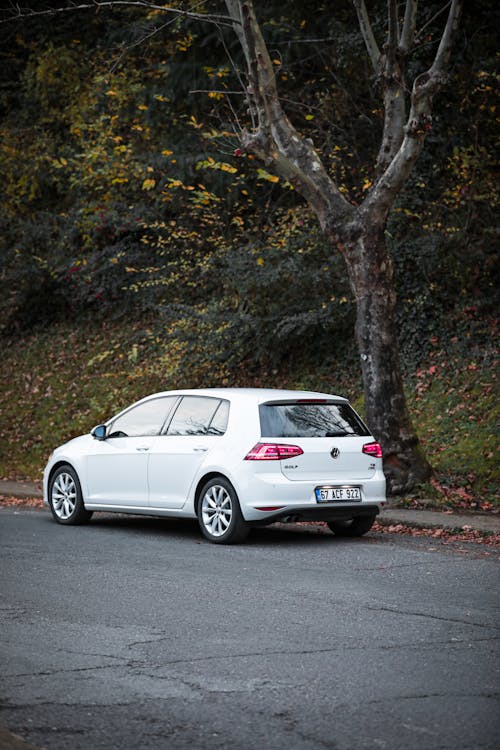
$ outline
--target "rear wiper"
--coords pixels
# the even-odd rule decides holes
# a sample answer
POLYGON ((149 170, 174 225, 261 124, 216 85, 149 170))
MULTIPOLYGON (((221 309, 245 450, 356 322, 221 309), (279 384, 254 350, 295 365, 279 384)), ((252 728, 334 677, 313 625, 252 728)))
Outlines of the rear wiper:
POLYGON ((339 432, 335 432, 331 431, 333 432, 326 432, 325 437, 339 437, 354 436, 354 434, 352 433, 343 432, 337 431, 339 432))

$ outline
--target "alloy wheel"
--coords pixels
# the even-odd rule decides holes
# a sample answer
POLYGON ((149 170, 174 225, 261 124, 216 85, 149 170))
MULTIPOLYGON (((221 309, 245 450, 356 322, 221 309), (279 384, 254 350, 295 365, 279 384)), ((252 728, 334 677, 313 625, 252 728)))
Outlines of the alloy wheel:
POLYGON ((75 483, 73 478, 69 473, 61 472, 56 478, 53 485, 51 495, 52 506, 55 514, 62 520, 68 519, 74 512, 77 499, 77 492, 75 483))
POLYGON ((202 520, 206 530, 211 535, 215 537, 220 537, 226 532, 230 525, 233 511, 231 498, 229 493, 223 486, 217 485, 212 485, 207 491, 203 497, 202 502, 202 520))

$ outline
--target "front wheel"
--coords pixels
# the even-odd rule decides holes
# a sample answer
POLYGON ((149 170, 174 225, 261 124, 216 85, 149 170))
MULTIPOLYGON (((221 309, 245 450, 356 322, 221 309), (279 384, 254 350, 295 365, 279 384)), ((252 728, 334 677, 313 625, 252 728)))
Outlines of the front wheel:
POLYGON ((233 544, 243 541, 249 533, 249 526, 243 519, 237 495, 233 487, 228 480, 223 477, 215 477, 207 482, 202 488, 198 505, 198 520, 202 533, 210 542, 218 544, 233 544))
POLYGON ((369 515, 355 518, 347 521, 328 521, 327 524, 330 529, 335 535, 345 537, 358 537, 363 535, 369 531, 376 519, 376 515, 369 515))
POLYGON ((88 522, 92 516, 92 512, 86 510, 83 501, 80 483, 77 474, 71 466, 67 465, 62 465, 55 472, 51 478, 49 485, 49 503, 54 519, 59 523, 67 525, 73 525, 82 524, 88 522))

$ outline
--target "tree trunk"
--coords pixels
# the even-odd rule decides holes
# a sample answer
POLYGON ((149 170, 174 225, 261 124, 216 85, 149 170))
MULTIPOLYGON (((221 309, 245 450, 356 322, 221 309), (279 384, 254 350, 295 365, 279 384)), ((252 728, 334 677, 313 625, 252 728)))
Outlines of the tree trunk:
POLYGON ((399 358, 395 319, 396 297, 393 276, 393 264, 385 243, 385 225, 380 226, 369 216, 359 216, 358 221, 353 223, 343 245, 351 286, 355 295, 357 308, 356 335, 362 370, 365 400, 366 420, 373 433, 382 446, 384 454, 384 469, 388 482, 388 493, 397 494, 407 491, 430 476, 431 468, 425 458, 409 416, 404 393, 399 358))

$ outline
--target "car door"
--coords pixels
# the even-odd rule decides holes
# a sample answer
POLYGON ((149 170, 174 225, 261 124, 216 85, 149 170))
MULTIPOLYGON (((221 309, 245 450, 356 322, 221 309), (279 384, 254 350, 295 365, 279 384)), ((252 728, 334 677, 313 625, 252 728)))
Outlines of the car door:
POLYGON ((189 495, 190 490, 203 462, 207 460, 211 451, 220 440, 226 429, 229 410, 229 402, 218 398, 201 396, 184 396, 176 408, 170 421, 166 426, 163 434, 156 438, 150 452, 148 472, 149 492, 149 500, 151 508, 166 509, 179 509, 183 507, 189 495))
POLYGON ((149 452, 169 413, 177 401, 177 397, 160 397, 141 402, 122 413, 108 424, 106 440, 95 440, 87 461, 87 502, 120 507, 135 507, 142 508, 148 505, 147 469, 149 452))

